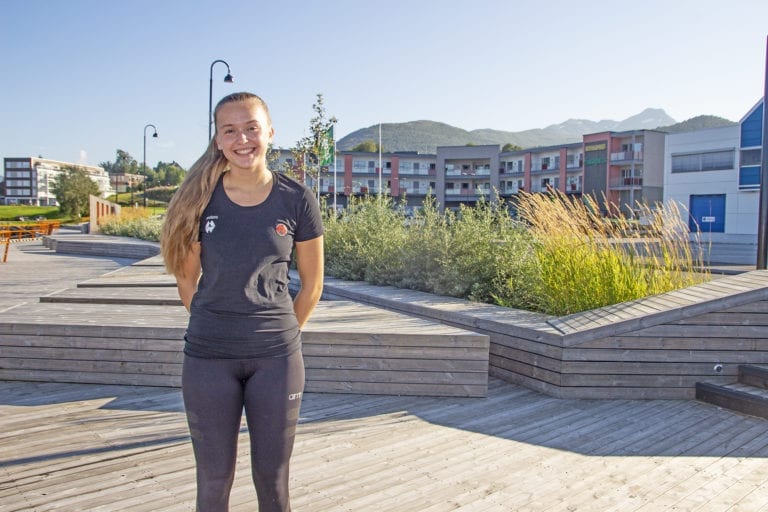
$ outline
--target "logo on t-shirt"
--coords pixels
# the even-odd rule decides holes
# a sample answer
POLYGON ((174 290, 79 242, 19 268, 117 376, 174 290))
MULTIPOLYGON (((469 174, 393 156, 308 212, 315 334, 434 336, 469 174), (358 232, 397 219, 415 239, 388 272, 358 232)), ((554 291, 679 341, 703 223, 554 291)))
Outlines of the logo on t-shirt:
POLYGON ((288 228, 284 223, 280 222, 278 223, 277 223, 275 227, 275 231, 278 236, 283 237, 287 235, 288 233, 288 228))
POLYGON ((214 220, 209 218, 205 224, 205 232, 208 234, 212 233, 216 226, 214 220))

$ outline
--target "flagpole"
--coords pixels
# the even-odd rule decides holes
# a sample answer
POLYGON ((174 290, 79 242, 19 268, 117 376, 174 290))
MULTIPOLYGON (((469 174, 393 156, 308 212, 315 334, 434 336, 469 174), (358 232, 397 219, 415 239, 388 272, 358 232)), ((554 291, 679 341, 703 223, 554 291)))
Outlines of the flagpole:
POLYGON ((335 135, 334 137, 333 148, 334 170, 333 176, 335 177, 333 181, 334 185, 333 206, 334 210, 334 215, 338 214, 337 213, 337 163, 336 150, 336 146, 335 135))
POLYGON ((766 39, 766 47, 764 77, 764 92, 762 101, 763 105, 762 143, 761 169, 759 202, 757 244, 757 252, 756 269, 763 270, 767 268, 768 264, 768 255, 766 252, 768 248, 768 36, 766 39))
POLYGON ((382 126, 379 122, 379 145, 378 149, 379 155, 379 170, 378 174, 379 174, 378 194, 380 200, 382 197, 382 126))

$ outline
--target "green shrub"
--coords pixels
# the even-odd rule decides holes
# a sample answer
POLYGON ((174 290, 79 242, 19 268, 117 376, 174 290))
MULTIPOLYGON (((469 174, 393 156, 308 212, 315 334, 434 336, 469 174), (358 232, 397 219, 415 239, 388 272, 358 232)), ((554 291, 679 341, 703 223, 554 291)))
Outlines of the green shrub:
POLYGON ((147 209, 139 208, 124 208, 119 216, 109 216, 100 220, 99 226, 101 233, 108 235, 129 237, 158 242, 159 240, 163 217, 156 215, 151 215, 147 209))

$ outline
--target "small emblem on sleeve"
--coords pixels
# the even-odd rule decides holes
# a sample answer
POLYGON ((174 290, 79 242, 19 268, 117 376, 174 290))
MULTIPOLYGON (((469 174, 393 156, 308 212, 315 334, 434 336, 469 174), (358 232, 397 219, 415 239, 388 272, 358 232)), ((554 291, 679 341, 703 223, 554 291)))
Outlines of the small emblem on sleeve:
POLYGON ((287 235, 288 233, 288 228, 285 224, 281 222, 282 223, 277 223, 275 227, 275 231, 278 236, 283 237, 287 235))
POLYGON ((205 225, 205 229, 204 227, 206 233, 211 233, 214 231, 215 227, 215 222, 212 220, 208 220, 205 225))

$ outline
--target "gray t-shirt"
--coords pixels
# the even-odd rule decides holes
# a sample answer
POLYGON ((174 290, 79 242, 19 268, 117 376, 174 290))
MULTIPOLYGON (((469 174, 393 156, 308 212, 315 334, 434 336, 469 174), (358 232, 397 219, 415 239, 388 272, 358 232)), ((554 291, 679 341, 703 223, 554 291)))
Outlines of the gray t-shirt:
POLYGON ((200 226, 202 276, 192 301, 184 351, 189 356, 211 358, 247 358, 285 356, 300 348, 300 335, 288 286, 288 274, 294 243, 313 239, 324 234, 318 201, 307 187, 279 173, 273 173, 273 187, 266 200, 259 205, 244 207, 232 202, 226 194, 220 179, 202 216, 200 226))

